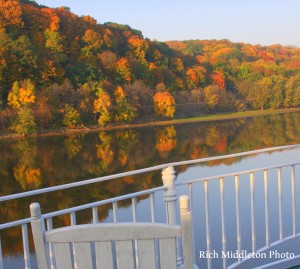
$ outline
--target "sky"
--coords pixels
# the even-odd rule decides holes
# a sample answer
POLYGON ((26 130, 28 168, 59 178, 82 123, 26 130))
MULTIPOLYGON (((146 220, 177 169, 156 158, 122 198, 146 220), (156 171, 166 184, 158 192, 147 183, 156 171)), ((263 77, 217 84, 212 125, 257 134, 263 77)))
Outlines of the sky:
POLYGON ((95 18, 98 23, 111 22, 115 22, 121 24, 126 24, 135 29, 142 31, 143 36, 152 40, 165 41, 173 40, 210 39, 228 39, 233 42, 241 42, 253 44, 269 45, 274 44, 300 46, 300 0, 86 0, 82 1, 76 0, 36 0, 37 3, 51 7, 65 6, 70 7, 71 11, 79 16, 84 15, 89 15, 95 18))

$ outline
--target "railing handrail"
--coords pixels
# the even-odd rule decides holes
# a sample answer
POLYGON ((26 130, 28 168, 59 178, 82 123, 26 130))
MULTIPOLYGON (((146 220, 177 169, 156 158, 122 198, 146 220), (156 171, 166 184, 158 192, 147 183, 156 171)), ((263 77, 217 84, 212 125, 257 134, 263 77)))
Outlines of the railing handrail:
POLYGON ((176 186, 179 186, 191 184, 199 182, 215 180, 220 180, 218 179, 223 178, 232 177, 238 175, 251 174, 249 173, 263 172, 261 171, 276 169, 280 167, 282 168, 284 167, 295 166, 300 164, 300 162, 294 162, 292 163, 288 163, 275 165, 269 166, 246 170, 223 174, 212 176, 205 177, 201 178, 197 178, 189 180, 182 182, 178 182, 177 181, 176 186))
MULTIPOLYGON (((165 185, 160 187, 158 187, 146 190, 133 193, 115 197, 104 200, 99 201, 82 205, 64 209, 56 211, 49 213, 43 214, 43 218, 45 219, 52 218, 57 216, 66 214, 90 208, 95 207, 102 205, 116 202, 132 198, 144 195, 149 194, 166 189, 165 185)), ((30 223, 31 218, 25 218, 27 219, 23 219, 6 223, 2 224, 0 224, 0 230, 10 228, 16 226, 30 223)))
POLYGON ((9 200, 22 198, 26 197, 45 193, 77 187, 91 184, 124 177, 129 176, 135 175, 143 173, 155 171, 160 169, 164 169, 170 166, 177 167, 175 166, 187 165, 212 161, 244 156, 280 150, 289 149, 300 147, 300 143, 295 145, 291 145, 260 149, 256 150, 238 153, 231 154, 212 157, 203 158, 192 160, 183 161, 164 164, 146 168, 136 170, 132 171, 124 172, 112 175, 90 179, 61 185, 34 190, 21 193, 13 194, 0 197, 0 202, 8 201, 9 200))

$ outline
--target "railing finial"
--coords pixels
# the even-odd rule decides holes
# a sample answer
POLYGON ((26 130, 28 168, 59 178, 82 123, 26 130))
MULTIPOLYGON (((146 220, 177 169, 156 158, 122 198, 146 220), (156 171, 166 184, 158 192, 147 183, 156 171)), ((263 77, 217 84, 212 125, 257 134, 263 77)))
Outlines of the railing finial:
POLYGON ((31 217, 33 219, 39 219, 41 216, 41 211, 39 203, 32 203, 31 205, 30 203, 30 207, 31 217))

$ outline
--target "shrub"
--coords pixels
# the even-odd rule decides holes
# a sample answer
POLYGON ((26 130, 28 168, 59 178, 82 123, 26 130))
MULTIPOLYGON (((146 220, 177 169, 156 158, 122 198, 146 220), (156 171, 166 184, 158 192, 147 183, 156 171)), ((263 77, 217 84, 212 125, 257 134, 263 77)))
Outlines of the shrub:
POLYGON ((81 121, 79 112, 70 105, 68 104, 66 104, 64 110, 63 124, 68 128, 71 129, 75 128, 82 127, 82 123, 81 121))
POLYGON ((34 115, 32 111, 33 110, 26 106, 19 108, 17 115, 12 121, 12 123, 10 129, 14 131, 18 134, 22 135, 26 135, 30 134, 35 133, 36 129, 36 125, 34 115))

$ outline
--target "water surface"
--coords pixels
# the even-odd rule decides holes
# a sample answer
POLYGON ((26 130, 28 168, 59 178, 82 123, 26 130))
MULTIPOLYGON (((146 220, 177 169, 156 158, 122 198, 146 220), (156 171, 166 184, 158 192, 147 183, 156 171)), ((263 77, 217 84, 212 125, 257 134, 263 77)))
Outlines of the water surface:
MULTIPOLYGON (((95 133, 26 138, 15 140, 0 140, 0 182, 1 196, 16 193, 88 179, 147 167, 165 163, 221 155, 270 147, 300 143, 300 113, 289 113, 276 115, 202 123, 197 123, 107 131, 95 133)), ((44 213, 82 204, 105 199, 162 185, 160 171, 99 183, 87 186, 1 203, 0 208, 0 223, 29 217, 29 204, 34 201, 39 201, 44 213)), ((219 161, 210 162, 199 165, 177 167, 178 181, 201 176, 201 177, 234 171, 253 168, 275 163, 290 162, 297 158, 299 151, 284 151, 273 154, 261 154, 256 156, 232 158, 219 161)), ((9 268, 23 268, 18 262, 21 245, 21 232, 18 228, 0 232, 5 262, 9 268)), ((120 220, 128 220, 130 214, 129 201, 119 204, 120 220)), ((105 206, 99 209, 99 220, 108 221, 111 217, 111 206, 105 206)), ((91 217, 88 213, 83 213, 77 219, 78 223, 84 222, 91 217)), ((70 220, 67 215, 57 221, 68 225, 70 220)), ((143 203, 148 202, 144 199, 139 202, 138 210, 143 211, 143 203)), ((203 191, 200 187, 198 195, 203 196, 203 191)), ((248 190, 248 185, 244 185, 243 189, 248 190)), ((147 220, 148 216, 140 217, 147 220)))

